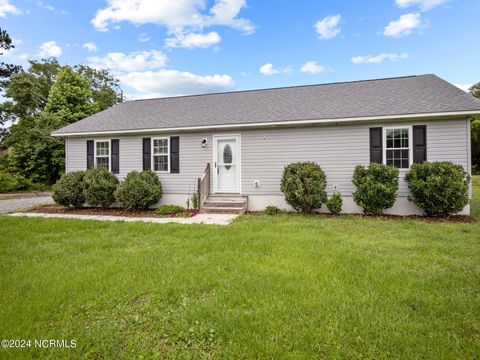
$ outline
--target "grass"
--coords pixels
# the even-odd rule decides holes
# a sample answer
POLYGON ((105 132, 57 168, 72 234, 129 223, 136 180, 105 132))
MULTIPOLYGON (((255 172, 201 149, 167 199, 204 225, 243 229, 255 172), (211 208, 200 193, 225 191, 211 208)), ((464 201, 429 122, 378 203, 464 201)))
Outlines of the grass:
MULTIPOLYGON (((326 218, 284 215, 274 216, 252 216, 246 215, 227 227, 200 225, 117 223, 53 219, 33 219, 0 217, 0 337, 10 339, 76 339, 77 347, 73 349, 0 349, 0 358, 189 358, 478 358, 480 347, 480 223, 430 223, 412 220, 381 220, 356 217, 326 218)), ((471 209, 479 216, 480 186, 478 176, 474 187, 476 202, 471 209)))

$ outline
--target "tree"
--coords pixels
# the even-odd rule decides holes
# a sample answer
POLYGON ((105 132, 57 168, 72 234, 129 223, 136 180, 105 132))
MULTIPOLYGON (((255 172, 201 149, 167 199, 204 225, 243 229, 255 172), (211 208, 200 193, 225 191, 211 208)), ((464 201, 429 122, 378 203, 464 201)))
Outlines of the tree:
MULTIPOLYGON (((0 64, 0 87, 4 87, 8 83, 8 79, 14 74, 19 73, 22 69, 20 65, 9 64, 2 62, 0 64)), ((5 51, 8 51, 15 48, 13 44, 12 40, 6 30, 0 28, 0 55, 3 55, 5 51)))
POLYGON ((51 58, 38 61, 29 61, 30 67, 27 72, 18 73, 13 75, 5 87, 5 96, 8 100, 0 105, 0 112, 4 121, 8 120, 12 122, 23 121, 28 121, 42 112, 47 102, 50 89, 54 82, 58 73, 62 68, 56 59, 51 58))
POLYGON ((13 124, 0 144, 9 148, 8 164, 11 171, 17 172, 36 182, 52 184, 59 178, 64 166, 64 139, 55 138, 50 135, 54 130, 84 118, 124 100, 117 80, 106 71, 92 69, 86 66, 77 66, 73 67, 60 65, 56 59, 51 58, 38 61, 30 61, 30 66, 27 71, 13 75, 5 88, 5 96, 8 100, 0 104, 0 113, 2 117, 11 120, 13 124))
MULTIPOLYGON (((471 140, 472 162, 473 172, 480 172, 480 117, 476 116, 471 123, 471 140)), ((474 96, 480 99, 480 82, 474 85, 469 89, 469 93, 474 96)))
POLYGON ((473 85, 469 88, 469 93, 474 96, 478 98, 480 98, 480 82, 473 85))
POLYGON ((59 121, 55 129, 67 125, 82 119, 100 111, 100 106, 94 101, 92 92, 88 80, 75 72, 69 67, 65 67, 60 72, 56 81, 50 90, 47 103, 45 107, 45 112, 56 117, 59 121))
POLYGON ((109 74, 108 70, 99 70, 83 65, 78 65, 74 67, 76 72, 88 80, 94 101, 98 104, 101 111, 106 109, 117 103, 123 102, 123 93, 119 85, 119 81, 109 74))
POLYGON ((46 125, 52 121, 42 114, 36 120, 35 126, 28 127, 15 125, 9 141, 13 143, 8 157, 8 161, 11 169, 19 173, 37 183, 41 183, 50 185, 56 182, 64 168, 64 140, 59 138, 51 137, 52 128, 46 125))

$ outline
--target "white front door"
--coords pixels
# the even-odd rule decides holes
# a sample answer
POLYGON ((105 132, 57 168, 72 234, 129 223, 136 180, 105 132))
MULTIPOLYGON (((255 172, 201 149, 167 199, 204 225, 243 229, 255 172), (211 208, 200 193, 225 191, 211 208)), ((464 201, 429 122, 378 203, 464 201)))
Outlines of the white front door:
POLYGON ((214 136, 214 192, 236 193, 240 193, 240 159, 239 148, 240 138, 237 134, 230 136, 214 136))

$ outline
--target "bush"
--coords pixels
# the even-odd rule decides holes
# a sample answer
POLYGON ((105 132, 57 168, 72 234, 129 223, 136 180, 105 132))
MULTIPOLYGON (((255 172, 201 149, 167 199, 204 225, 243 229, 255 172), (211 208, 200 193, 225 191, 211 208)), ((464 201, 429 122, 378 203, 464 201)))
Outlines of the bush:
POLYGON ((326 177, 319 165, 313 162, 305 162, 303 163, 294 163, 290 164, 285 167, 281 183, 281 190, 285 195, 286 200, 295 210, 307 213, 311 213, 315 210, 320 208, 322 204, 326 201, 327 196, 325 191, 326 185, 326 177))
POLYGON ((0 171, 0 193, 9 192, 29 190, 33 186, 32 182, 28 179, 19 174, 4 171, 0 171))
POLYGON ((192 209, 197 210, 199 210, 199 200, 198 193, 197 193, 194 188, 194 192, 192 194, 191 198, 190 198, 192 206, 192 209))
POLYGON ((86 202, 91 205, 100 205, 104 207, 110 206, 115 200, 114 193, 119 182, 115 175, 102 168, 87 170, 84 177, 84 193, 86 202))
POLYGON ((423 209, 426 215, 431 216, 446 216, 457 213, 463 209, 468 203, 468 196, 470 177, 464 170, 462 166, 454 164, 450 162, 427 162, 420 164, 414 164, 406 177, 411 194, 408 199, 423 209))
POLYGON ((363 210, 365 214, 378 215, 382 214, 384 210, 393 206, 397 198, 398 182, 398 177, 399 171, 397 168, 375 163, 371 163, 368 167, 358 166, 355 169, 352 182, 357 188, 354 194, 354 200, 363 210))
POLYGON ((151 171, 145 171, 141 172, 133 171, 128 173, 124 181, 119 184, 114 194, 116 199, 121 202, 124 207, 131 210, 137 210, 146 209, 155 204, 159 201, 162 195, 162 188, 161 183, 156 174, 151 171))
POLYGON ((162 205, 164 206, 160 206, 156 211, 158 214, 163 215, 173 215, 181 213, 186 211, 186 209, 180 206, 174 205, 162 205))
POLYGON ((72 206, 78 208, 82 207, 85 202, 84 187, 84 181, 85 171, 78 171, 63 174, 62 176, 53 187, 53 200, 58 204, 65 206, 72 206))
POLYGON ((266 213, 264 214, 275 216, 273 215, 277 215, 280 211, 281 210, 277 207, 272 205, 270 205, 266 207, 264 211, 266 213))
POLYGON ((336 193, 328 200, 327 205, 328 210, 334 215, 337 215, 341 213, 343 202, 341 195, 338 193, 336 193))

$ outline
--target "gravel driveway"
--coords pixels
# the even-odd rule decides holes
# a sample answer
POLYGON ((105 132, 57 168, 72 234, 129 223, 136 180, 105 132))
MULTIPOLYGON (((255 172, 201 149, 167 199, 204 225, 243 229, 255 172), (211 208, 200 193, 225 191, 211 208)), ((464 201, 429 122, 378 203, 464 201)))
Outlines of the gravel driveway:
POLYGON ((53 204, 53 199, 49 196, 40 196, 36 197, 16 198, 12 199, 0 200, 0 214, 3 214, 14 211, 25 210, 38 205, 53 204))

